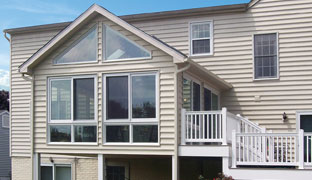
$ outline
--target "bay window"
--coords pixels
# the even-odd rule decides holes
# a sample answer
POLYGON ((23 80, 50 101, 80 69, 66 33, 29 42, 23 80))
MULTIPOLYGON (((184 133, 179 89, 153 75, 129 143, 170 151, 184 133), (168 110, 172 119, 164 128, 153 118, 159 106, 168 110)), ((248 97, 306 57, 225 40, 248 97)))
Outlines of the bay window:
POLYGON ((49 143, 55 143, 90 142, 97 142, 97 122, 95 116, 95 83, 95 76, 80 76, 78 77, 50 78, 49 81, 49 112, 48 131, 49 143))
POLYGON ((104 113, 104 139, 105 143, 158 143, 158 119, 157 114, 158 110, 157 97, 158 99, 157 90, 157 73, 130 73, 128 74, 114 74, 104 75, 103 80, 105 84, 103 102, 105 106, 104 113))

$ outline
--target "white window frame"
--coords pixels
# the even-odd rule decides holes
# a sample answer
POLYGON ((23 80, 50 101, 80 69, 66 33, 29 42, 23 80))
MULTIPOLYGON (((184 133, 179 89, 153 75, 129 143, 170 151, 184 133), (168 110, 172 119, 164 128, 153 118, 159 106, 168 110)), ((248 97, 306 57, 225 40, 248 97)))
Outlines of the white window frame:
POLYGON ((99 56, 98 55, 98 51, 99 45, 98 45, 99 40, 98 35, 98 24, 95 24, 79 37, 76 40, 76 41, 71 44, 64 50, 60 52, 60 54, 53 58, 52 64, 56 66, 61 65, 79 64, 96 63, 98 63, 99 56), (56 63, 57 59, 65 54, 70 50, 76 45, 94 29, 92 28, 95 28, 96 38, 96 59, 91 61, 72 62, 60 63, 56 63))
POLYGON ((194 111, 193 106, 193 84, 194 82, 200 85, 200 110, 202 110, 202 102, 203 104, 202 95, 203 92, 202 87, 202 83, 197 79, 188 74, 183 74, 183 80, 185 79, 189 81, 191 81, 191 111, 194 111))
POLYGON ((103 109, 103 134, 102 132, 103 140, 103 145, 147 145, 156 146, 160 145, 160 136, 159 113, 159 72, 153 71, 149 72, 141 72, 125 73, 103 74, 103 95, 102 99, 103 109), (132 92, 131 85, 132 87, 131 77, 136 76, 143 76, 146 75, 155 75, 155 85, 156 111, 155 118, 142 118, 132 119, 132 92), (121 76, 128 76, 128 110, 129 108, 128 115, 128 119, 119 119, 107 120, 106 112, 107 114, 106 94, 107 96, 106 87, 106 81, 107 77, 118 77, 121 76), (155 142, 147 142, 141 143, 133 142, 133 126, 135 126, 136 125, 157 125, 158 129, 158 142, 154 143, 155 142), (106 127, 109 126, 124 126, 129 126, 129 142, 106 142, 106 127))
POLYGON ((148 57, 130 58, 116 59, 112 59, 108 60, 106 56, 106 27, 107 27, 113 30, 113 31, 117 31, 111 27, 110 26, 103 23, 102 26, 102 46, 103 46, 102 50, 103 58, 103 62, 113 62, 133 60, 148 60, 152 59, 152 52, 147 49, 143 47, 142 47, 132 40, 127 37, 121 33, 119 31, 120 36, 126 39, 129 39, 130 42, 134 45, 140 49, 149 53, 149 55, 148 57))
POLYGON ((300 111, 296 111, 296 131, 299 132, 301 123, 301 115, 312 115, 312 110, 304 110, 300 111))
MULTIPOLYGON (((191 89, 193 89, 193 82, 194 82, 200 85, 200 110, 203 110, 204 108, 204 88, 205 88, 211 91, 211 93, 213 93, 217 95, 218 97, 218 108, 220 109, 220 92, 213 88, 208 85, 206 85, 208 84, 200 81, 202 80, 199 80, 191 75, 187 73, 183 73, 183 79, 185 79, 191 81, 191 89)), ((191 111, 193 111, 193 92, 192 90, 191 97, 191 111)))
POLYGON ((280 73, 279 50, 279 33, 277 32, 267 32, 263 33, 256 33, 252 35, 252 52, 253 64, 252 62, 253 68, 253 80, 256 81, 274 80, 276 80, 280 79, 280 73), (267 35, 270 34, 276 34, 276 46, 277 68, 276 77, 267 77, 269 78, 264 77, 260 78, 256 78, 256 72, 255 74, 256 69, 255 56, 255 36, 260 35, 267 35))
POLYGON ((54 164, 56 163, 48 164, 44 164, 44 163, 40 165, 40 169, 42 167, 52 167, 52 180, 57 180, 55 179, 56 175, 56 167, 70 167, 71 169, 71 180, 73 179, 73 169, 72 164, 54 164))
POLYGON ((10 128, 10 120, 10 116, 6 114, 3 114, 2 117, 2 128, 10 128), (8 117, 8 122, 9 120, 8 124, 9 126, 5 126, 4 121, 4 117, 8 117))
POLYGON ((47 132, 48 132, 47 137, 47 144, 53 145, 54 144, 61 144, 82 145, 98 145, 98 133, 97 104, 98 100, 97 95, 98 97, 97 90, 97 75, 80 75, 79 76, 75 76, 53 77, 49 77, 48 80, 48 96, 47 94, 48 100, 47 99, 48 105, 48 111, 47 132), (74 80, 77 79, 84 79, 87 78, 93 78, 94 80, 94 120, 74 120, 74 101, 73 103, 74 95, 74 80), (71 119, 69 120, 51 120, 51 90, 52 84, 50 84, 54 81, 58 81, 59 80, 71 80, 71 119), (95 126, 97 131, 96 134, 96 142, 75 142, 74 137, 74 126, 95 126), (50 127, 51 125, 60 126, 70 126, 71 128, 71 142, 51 142, 50 131, 50 127))
POLYGON ((205 21, 201 21, 189 22, 189 48, 190 46, 189 51, 190 56, 194 57, 201 56, 208 56, 213 55, 214 51, 214 42, 213 44, 214 39, 213 34, 214 36, 213 25, 213 20, 207 20, 205 21), (199 38, 193 39, 193 32, 192 34, 193 25, 199 25, 202 24, 209 24, 210 26, 210 37, 208 38, 199 38), (209 39, 210 41, 210 51, 209 53, 193 54, 193 41, 196 40, 206 40, 209 39))
MULTIPOLYGON (((221 107, 220 98, 220 92, 219 92, 205 83, 204 82, 203 91, 204 92, 204 89, 207 89, 211 91, 211 101, 212 99, 212 94, 214 94, 218 96, 218 109, 219 111, 221 107)), ((204 100, 205 96, 204 98, 204 93, 203 94, 203 106, 204 106, 205 98, 204 100)), ((210 110, 213 111, 215 110, 210 110)), ((204 109, 204 107, 202 108, 204 109)), ((211 105, 212 107, 212 104, 211 105)))

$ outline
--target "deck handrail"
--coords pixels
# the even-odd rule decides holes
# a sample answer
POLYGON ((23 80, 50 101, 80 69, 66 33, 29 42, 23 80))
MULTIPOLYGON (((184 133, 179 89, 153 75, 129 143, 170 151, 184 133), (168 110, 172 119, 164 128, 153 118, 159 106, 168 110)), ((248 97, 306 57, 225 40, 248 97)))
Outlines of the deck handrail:
POLYGON ((261 133, 266 132, 266 129, 259 126, 258 124, 251 121, 247 118, 244 117, 239 114, 237 115, 236 116, 240 118, 242 124, 241 128, 242 126, 241 132, 252 132, 261 133))

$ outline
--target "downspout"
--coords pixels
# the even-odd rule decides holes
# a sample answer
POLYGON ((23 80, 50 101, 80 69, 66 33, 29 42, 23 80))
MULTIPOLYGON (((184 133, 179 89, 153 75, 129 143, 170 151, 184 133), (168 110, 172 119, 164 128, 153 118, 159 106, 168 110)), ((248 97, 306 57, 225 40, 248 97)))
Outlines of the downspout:
MULTIPOLYGON (((9 91, 9 109, 10 123, 9 138, 9 156, 12 157, 12 152, 11 154, 12 148, 11 149, 12 141, 12 137, 11 128, 12 130, 11 125, 12 123, 11 118, 12 116, 11 111, 12 113, 11 109, 12 103, 11 97, 12 99, 11 92, 11 88, 9 91)), ((7 39, 10 45, 10 61, 9 66, 10 72, 9 70, 10 80, 10 89, 11 87, 11 66, 12 62, 11 64, 12 55, 11 51, 12 51, 11 39, 7 36, 7 32, 4 32, 4 36, 6 40, 7 39)))
POLYGON ((32 76, 30 76, 31 78, 25 76, 24 72, 22 75, 22 77, 23 79, 30 82, 31 86, 30 109, 30 117, 29 115, 30 121, 30 134, 31 152, 31 174, 33 179, 35 179, 34 161, 34 129, 33 111, 34 107, 33 95, 34 87, 34 81, 32 76))
MULTIPOLYGON (((175 87, 174 86, 175 91, 174 96, 175 102, 174 100, 175 114, 175 121, 176 119, 175 126, 175 133, 176 131, 175 138, 176 138, 175 145, 174 158, 176 163, 175 164, 175 165, 177 169, 177 173, 175 176, 176 179, 179 179, 179 164, 178 157, 179 159, 178 153, 179 143, 178 145, 179 132, 179 128, 178 124, 179 120, 178 121, 179 114, 178 116, 179 111, 178 106, 178 94, 179 90, 178 83, 178 77, 179 73, 181 73, 187 70, 191 67, 191 64, 188 62, 186 61, 190 60, 187 58, 185 62, 188 64, 182 68, 180 68, 179 70, 178 65, 175 65, 174 81, 175 87)), ((174 171, 174 169, 171 170, 174 171)), ((172 162, 173 164, 173 161, 172 162)))

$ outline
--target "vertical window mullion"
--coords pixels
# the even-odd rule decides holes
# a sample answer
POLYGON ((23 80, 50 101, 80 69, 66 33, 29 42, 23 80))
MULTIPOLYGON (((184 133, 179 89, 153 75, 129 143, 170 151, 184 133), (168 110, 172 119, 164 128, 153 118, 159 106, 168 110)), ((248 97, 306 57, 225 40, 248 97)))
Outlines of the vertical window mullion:
POLYGON ((74 122, 74 94, 73 96, 74 90, 73 91, 74 88, 74 82, 73 84, 74 78, 71 78, 71 121, 74 122))
POLYGON ((71 124, 71 141, 72 143, 75 142, 74 139, 74 126, 75 125, 71 124))
POLYGON ((71 124, 72 122, 71 127, 71 143, 75 142, 74 141, 74 129, 73 125, 74 119, 74 78, 71 78, 71 122, 72 120, 71 124))
POLYGON ((132 82, 131 84, 132 80, 132 76, 130 73, 128 76, 128 105, 129 113, 128 111, 129 116, 128 114, 129 118, 129 142, 132 144, 133 141, 132 136, 133 138, 132 133, 132 121, 131 123, 132 119, 132 82))

